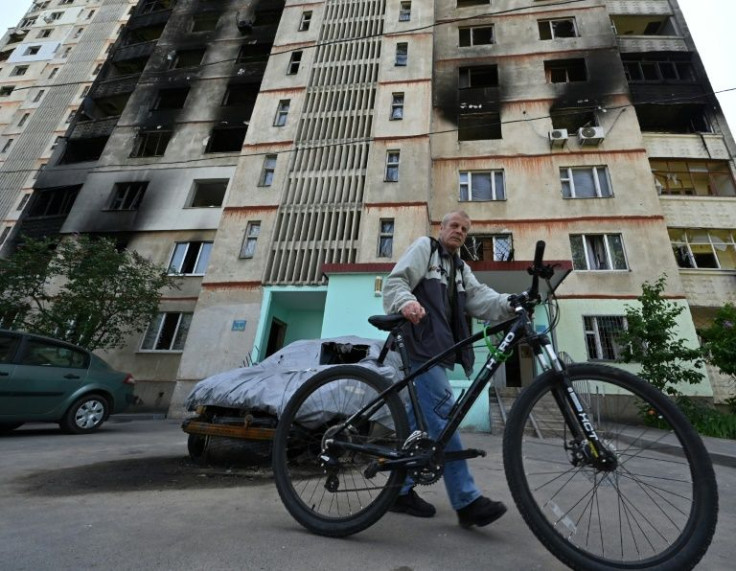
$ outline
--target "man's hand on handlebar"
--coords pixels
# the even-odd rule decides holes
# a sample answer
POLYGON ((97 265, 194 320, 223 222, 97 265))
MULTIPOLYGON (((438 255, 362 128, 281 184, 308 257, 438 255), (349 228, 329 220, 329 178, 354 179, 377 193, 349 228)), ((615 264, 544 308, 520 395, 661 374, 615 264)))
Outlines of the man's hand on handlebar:
POLYGON ((401 310, 401 314, 410 322, 415 325, 419 323, 425 316, 426 312, 422 305, 416 301, 412 301, 403 306, 401 310))

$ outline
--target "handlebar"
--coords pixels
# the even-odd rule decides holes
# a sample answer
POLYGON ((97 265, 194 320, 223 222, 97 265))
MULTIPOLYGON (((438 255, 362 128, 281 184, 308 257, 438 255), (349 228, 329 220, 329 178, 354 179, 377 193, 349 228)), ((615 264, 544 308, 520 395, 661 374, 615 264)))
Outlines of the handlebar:
POLYGON ((509 300, 512 305, 517 307, 520 306, 533 310, 533 306, 540 302, 538 287, 539 278, 547 279, 551 278, 554 273, 552 266, 543 264, 543 258, 546 245, 544 241, 541 240, 536 243, 535 252, 532 264, 526 271, 532 276, 532 284, 528 291, 519 294, 510 296, 509 300))

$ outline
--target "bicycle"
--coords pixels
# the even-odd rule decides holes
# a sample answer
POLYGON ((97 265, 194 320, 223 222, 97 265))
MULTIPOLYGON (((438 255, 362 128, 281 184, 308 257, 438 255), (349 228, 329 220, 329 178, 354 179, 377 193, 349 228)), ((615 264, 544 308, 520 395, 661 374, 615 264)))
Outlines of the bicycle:
POLYGON ((713 466, 702 441, 678 407, 661 392, 629 372, 601 364, 566 364, 559 359, 547 333, 554 328, 555 318, 544 333, 535 332, 530 316, 539 302, 539 278, 549 286, 548 300, 555 297, 550 281, 555 269, 542 263, 545 242, 538 242, 532 267, 532 288, 510 298, 516 317, 474 334, 410 373, 401 330, 408 322, 402 315, 372 316, 368 321, 389 335, 379 361, 393 348, 401 355, 403 379, 393 384, 366 367, 339 365, 316 374, 291 397, 279 421, 274 439, 273 468, 278 492, 287 510, 305 528, 322 536, 345 537, 370 527, 390 508, 408 474, 416 484, 432 484, 440 479, 446 462, 483 456, 486 452, 472 449, 444 453, 445 444, 513 348, 523 342, 530 346, 543 371, 518 397, 507 418, 503 440, 503 460, 508 485, 517 508, 536 537, 560 560, 574 569, 691 569, 704 556, 713 536, 717 520, 718 496, 713 466), (448 414, 446 427, 436 440, 429 439, 412 380, 452 352, 484 338, 490 351, 484 366, 448 414), (406 405, 413 407, 418 429, 410 434, 406 405), (502 339, 493 345, 488 338, 497 333, 502 339))

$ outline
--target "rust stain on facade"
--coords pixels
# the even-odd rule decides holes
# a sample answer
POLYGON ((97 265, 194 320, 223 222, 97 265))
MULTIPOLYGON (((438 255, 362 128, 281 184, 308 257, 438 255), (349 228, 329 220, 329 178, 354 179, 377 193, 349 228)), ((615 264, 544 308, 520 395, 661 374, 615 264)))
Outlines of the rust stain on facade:
POLYGON ((267 205, 263 206, 239 206, 241 207, 228 206, 223 209, 223 215, 235 216, 240 215, 254 214, 274 212, 278 209, 278 205, 267 205))
POLYGON ((258 290, 262 285, 260 281, 242 281, 240 282, 218 282, 202 283, 202 290, 215 291, 242 290, 258 290))
POLYGON ((428 202, 400 202, 368 203, 364 204, 363 209, 368 210, 374 208, 405 208, 424 207, 428 207, 428 202))

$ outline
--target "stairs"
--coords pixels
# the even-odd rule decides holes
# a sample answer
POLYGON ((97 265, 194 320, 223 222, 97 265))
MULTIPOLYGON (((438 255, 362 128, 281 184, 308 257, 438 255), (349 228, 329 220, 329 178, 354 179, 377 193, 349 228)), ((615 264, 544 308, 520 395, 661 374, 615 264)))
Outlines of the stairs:
MULTIPOLYGON (((561 429, 561 416, 557 405, 551 395, 547 394, 540 403, 535 406, 533 415, 530 419, 528 430, 530 434, 539 437, 561 429)), ((514 387, 491 389, 490 397, 491 433, 501 435, 503 434, 507 416, 522 389, 514 387)))

